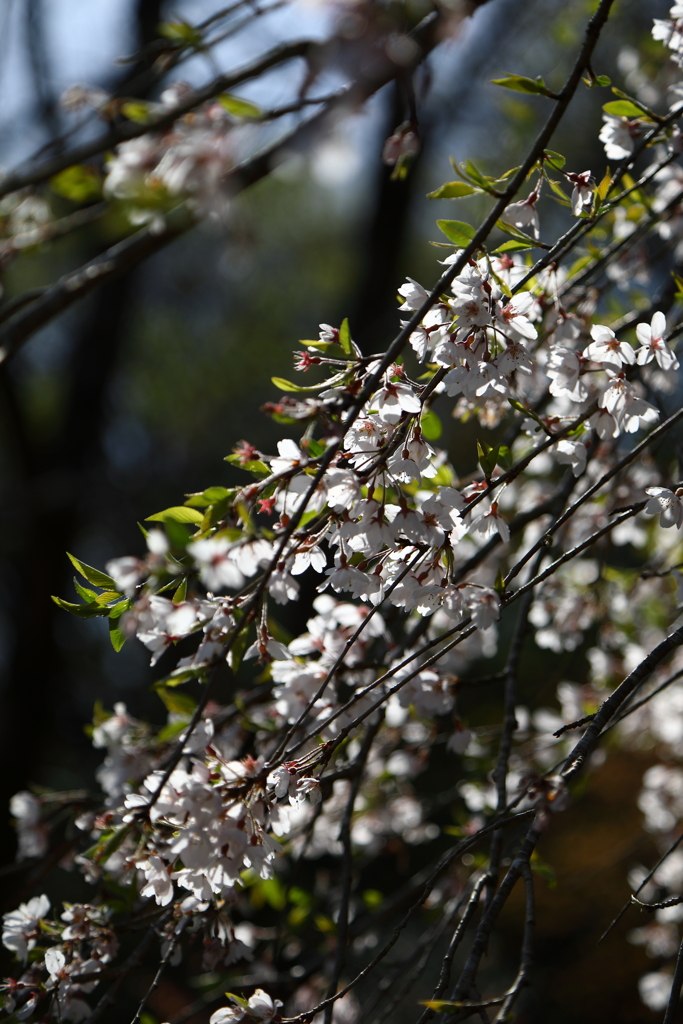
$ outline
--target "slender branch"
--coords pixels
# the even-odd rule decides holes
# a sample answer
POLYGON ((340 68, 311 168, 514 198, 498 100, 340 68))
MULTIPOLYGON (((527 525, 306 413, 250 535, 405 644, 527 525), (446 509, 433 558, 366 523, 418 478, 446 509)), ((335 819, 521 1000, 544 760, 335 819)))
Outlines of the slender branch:
POLYGON ((140 1003, 131 1024, 138 1024, 147 1002, 159 985, 163 971, 171 959, 188 919, 186 916, 176 926, 174 930, 173 935, 168 943, 168 947, 161 960, 159 966, 152 982, 140 1003))
POLYGON ((679 948, 671 990, 663 1022, 663 1024, 674 1024, 677 1013, 683 982, 683 939, 679 948))
POLYGON ((522 873, 524 864, 528 865, 530 857, 538 841, 539 833, 532 826, 489 907, 478 928, 471 950, 453 994, 453 1000, 463 999, 469 996, 492 929, 515 884, 522 873))
POLYGON ((525 888, 525 916, 523 940, 519 971, 512 987, 508 993, 496 1018, 495 1024, 502 1024, 509 1019, 510 1012, 522 989, 528 982, 528 976, 532 967, 533 955, 533 941, 535 925, 535 906, 533 876, 527 860, 521 864, 521 872, 525 888))
MULTIPOLYGON (((677 848, 683 840, 683 833, 680 834, 641 882, 634 895, 638 895, 652 878, 658 869, 664 862, 677 848)), ((629 908, 633 903, 632 898, 625 902, 620 911, 612 921, 598 941, 598 945, 607 937, 629 908)))
MULTIPOLYGON (((362 779, 363 768, 369 756, 372 744, 383 721, 383 715, 378 715, 377 719, 368 726, 358 758, 358 773, 352 784, 340 827, 339 838, 343 845, 342 863, 341 896, 338 912, 335 960, 326 996, 329 998, 335 994, 344 964, 348 934, 348 917, 352 878, 351 822, 362 779)), ((331 1001, 325 1009, 324 1024, 331 1024, 334 1005, 331 1001)))
POLYGON ((121 987, 128 976, 140 963, 150 947, 157 934, 158 927, 170 919, 173 911, 171 907, 156 924, 149 929, 143 939, 122 966, 121 972, 109 990, 101 998, 89 1016, 85 1019, 84 1024, 95 1024, 109 1007, 113 1004, 121 987))
MULTIPOLYGON (((497 800, 496 812, 500 815, 504 811, 507 801, 507 776, 513 736, 518 724, 515 714, 515 708, 517 704, 517 679, 523 644, 528 630, 528 615, 533 597, 533 589, 526 594, 518 613, 515 629, 509 651, 505 675, 504 700, 504 720, 497 762, 492 774, 492 780, 496 788, 497 800)), ((488 906, 493 898, 497 882, 502 852, 502 831, 493 833, 488 869, 486 873, 486 905, 488 906)))
POLYGON ((602 704, 588 728, 567 759, 561 774, 566 782, 570 782, 580 772, 597 743, 601 733, 610 720, 627 699, 645 680, 658 665, 674 650, 683 644, 683 626, 668 636, 634 669, 602 704))
MULTIPOLYGON (((442 963, 439 979, 433 993, 430 1001, 439 1000, 444 993, 449 982, 453 959, 468 926, 478 906, 482 891, 487 881, 487 872, 476 881, 463 915, 454 932, 446 954, 442 963)), ((433 1018, 435 1010, 428 1007, 419 1018, 417 1024, 425 1024, 433 1018)))
POLYGON ((296 58, 307 58, 318 45, 310 40, 300 40, 279 45, 263 56, 233 73, 220 75, 207 85, 193 92, 190 97, 153 121, 145 123, 127 122, 90 141, 77 146, 45 161, 34 168, 10 172, 0 180, 0 197, 23 188, 41 183, 69 167, 81 163, 109 150, 122 143, 156 131, 162 131, 172 127, 177 120, 220 93, 228 91, 249 80, 258 77, 274 67, 296 58))

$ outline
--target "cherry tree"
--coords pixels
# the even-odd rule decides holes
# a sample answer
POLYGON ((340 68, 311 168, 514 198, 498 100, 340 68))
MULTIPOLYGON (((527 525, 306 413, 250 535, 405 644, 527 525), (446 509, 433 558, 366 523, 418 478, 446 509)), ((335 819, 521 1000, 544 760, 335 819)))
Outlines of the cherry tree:
MULTIPOLYGON (((489 206, 480 226, 457 219, 438 220, 440 271, 433 286, 398 281, 397 334, 385 352, 362 352, 348 322, 321 325, 294 355, 296 382, 276 377, 268 412, 283 430, 275 453, 238 438, 228 460, 245 478, 235 486, 210 486, 147 518, 139 550, 93 568, 72 554, 78 601, 54 597, 66 614, 108 620, 111 644, 142 643, 153 664, 174 651, 173 667, 154 683, 169 718, 160 730, 132 716, 124 704, 96 709, 90 736, 104 758, 96 776, 102 793, 18 791, 11 802, 20 859, 52 866, 54 827, 68 819, 66 858, 92 889, 91 902, 56 905, 40 890, 3 916, 3 942, 18 964, 3 986, 5 1019, 96 1021, 115 1005, 122 984, 153 951, 159 967, 132 1023, 137 1024, 166 969, 198 954, 207 973, 252 961, 256 981, 218 998, 210 1022, 380 1022, 410 1004, 420 1024, 443 1012, 453 1020, 509 1021, 533 975, 537 845, 580 792, 578 783, 612 749, 655 751, 635 800, 662 853, 654 867, 631 871, 632 898, 648 915, 630 937, 661 962, 638 982, 644 1004, 674 1021, 683 984, 681 819, 683 815, 683 638, 678 595, 683 557, 683 483, 675 439, 682 416, 676 370, 683 280, 675 271, 653 286, 648 303, 615 315, 612 297, 648 271, 650 239, 676 267, 683 240, 680 118, 683 114, 683 6, 652 25, 660 59, 655 78, 628 93, 594 70, 614 0, 600 0, 588 21, 569 77, 557 91, 539 79, 503 72, 498 87, 543 98, 548 118, 519 167, 486 174, 468 159, 432 196, 455 201, 477 193, 489 206), (526 639, 557 656, 577 648, 591 631, 589 683, 560 683, 556 709, 520 706, 519 683, 526 639), (606 89, 603 124, 590 126, 605 148, 605 166, 573 169, 552 146, 554 133, 581 89, 606 89), (445 834, 453 839, 391 899, 359 891, 360 874, 389 840, 427 846, 445 834), (477 444, 477 472, 459 480, 439 440, 438 402, 457 419, 501 428, 498 445, 477 444), (517 973, 509 985, 482 976, 482 963, 502 912, 517 888, 525 897, 517 973), (497 686, 504 710, 497 728, 471 727, 458 708, 465 687, 497 686), (442 751, 465 771, 455 790, 419 799, 415 780, 442 751), (324 856, 336 864, 328 884, 311 891, 283 883, 291 869, 324 856), (291 638, 278 620, 279 608, 299 601, 305 584, 317 591, 305 630, 291 638), (561 207, 562 233, 549 242, 537 207, 543 194, 561 207), (277 932, 257 927, 250 914, 261 901, 282 912, 277 932), (445 832, 437 820, 446 802, 460 806, 459 824, 445 832), (394 951, 409 929, 420 938, 407 964, 394 951), (438 982, 425 991, 422 971, 437 958, 438 982), (234 699, 220 704, 216 693, 227 672, 234 699), (505 650, 505 670, 492 676, 489 659, 505 650)), ((98 257, 1 313, 0 352, 8 360, 38 327, 107 279, 162 247, 271 170, 276 156, 337 112, 356 106, 396 76, 409 77, 455 17, 440 6, 409 27, 378 17, 357 46, 346 32, 346 84, 322 97, 314 92, 329 50, 310 41, 282 44, 249 65, 193 89, 176 80, 153 102, 128 100, 76 85, 61 100, 74 115, 104 122, 102 133, 3 177, 6 260, 28 243, 53 239, 115 204, 132 226, 131 234, 98 257), (290 105, 267 111, 231 92, 278 64, 305 61, 306 77, 290 105), (101 186, 101 201, 55 220, 41 186, 50 179, 72 197, 101 186), (263 146, 263 127, 291 112, 301 116, 295 128, 263 146)), ((200 25, 168 24, 151 66, 158 77, 216 39, 240 4, 200 25)), ((415 111, 386 142, 384 159, 405 175, 420 143, 415 111)))

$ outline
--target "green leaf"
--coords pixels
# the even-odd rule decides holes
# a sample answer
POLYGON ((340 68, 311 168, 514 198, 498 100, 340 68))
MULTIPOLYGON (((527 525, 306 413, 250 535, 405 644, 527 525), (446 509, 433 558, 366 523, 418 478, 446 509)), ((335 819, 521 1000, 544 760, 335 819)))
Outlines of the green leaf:
POLYGON ((477 440, 477 446, 479 461, 487 479, 489 479, 497 465, 508 467, 512 465, 512 456, 509 448, 505 445, 501 445, 494 447, 481 443, 477 440))
POLYGON ((186 715, 191 718, 197 706, 197 702, 188 694, 181 691, 169 689, 163 686, 156 686, 155 688, 168 711, 173 713, 186 715))
MULTIPOLYGON (((307 386, 298 385, 279 377, 272 377, 271 380, 280 390, 291 392, 315 392, 327 387, 331 387, 341 382, 345 376, 347 371, 345 370, 324 381, 313 385, 307 386)), ((349 341, 350 346, 353 344, 349 341)))
POLYGON ((190 507, 202 508, 232 496, 237 492, 237 488, 233 488, 229 489, 222 486, 211 486, 202 491, 186 495, 187 501, 183 504, 190 507))
POLYGON ((102 182, 100 176, 93 168, 82 165, 75 165, 62 171, 50 179, 50 185, 53 191, 62 196, 75 202, 80 203, 97 198, 101 195, 102 182))
POLYGON ((107 574, 84 563, 68 552, 67 556, 73 565, 82 576, 90 583, 101 588, 115 590, 115 584, 113 579, 107 574))
POLYGON ((82 599, 88 603, 92 603, 97 599, 98 595, 96 592, 83 587, 79 583, 75 577, 73 581, 76 592, 82 599))
POLYGON ((429 441, 436 440, 441 436, 443 428, 439 416, 431 409, 427 409, 423 411, 421 419, 421 430, 425 439, 429 441))
POLYGON ((466 173, 470 180, 486 190, 490 186, 494 179, 483 174, 470 159, 467 159, 464 165, 466 173))
POLYGON ((186 599, 188 578, 184 577, 174 593, 172 600, 174 604, 184 602, 186 599))
POLYGON ((303 438, 299 446, 305 451, 310 458, 317 458, 323 455, 326 449, 317 439, 311 437, 307 438, 303 438))
POLYGON ((603 109, 605 113, 615 116, 626 117, 630 119, 635 118, 643 118, 645 115, 643 110, 634 103, 629 100, 618 100, 611 101, 603 105, 603 109))
POLYGON ((552 165, 561 170, 565 166, 566 158, 561 154, 551 150, 544 150, 544 156, 545 160, 552 163, 552 165))
POLYGON ((165 687, 176 687, 192 680, 198 678, 199 674, 198 670, 194 668, 178 669, 169 675, 158 680, 153 684, 152 689, 156 690, 165 687))
POLYGON ((444 184, 434 191, 427 194, 427 198, 438 199, 442 199, 459 198, 478 193, 478 190, 464 182, 453 181, 444 184))
POLYGON ((287 392, 304 392, 314 390, 316 390, 316 386, 312 387, 302 386, 291 382, 283 378, 275 376, 271 378, 272 383, 281 390, 287 392))
POLYGON ((52 595, 52 599, 57 606, 66 611, 78 617, 85 618, 108 614, 108 609, 101 608, 94 604, 86 604, 82 605, 66 601, 56 596, 52 595))
POLYGON ((502 444, 497 447, 497 464, 509 469, 512 464, 512 455, 508 446, 502 444))
POLYGON ((120 616, 113 617, 110 613, 109 622, 109 636, 113 649, 118 653, 122 648, 126 640, 126 636, 119 626, 120 616))
POLYGON ((605 75, 597 75, 594 79, 594 84, 601 87, 605 87, 611 85, 611 80, 609 76, 605 75))
POLYGON ((231 114, 238 117, 247 118, 258 118, 262 116, 262 110, 256 104, 238 97, 228 94, 220 94, 217 98, 222 107, 231 114))
MULTIPOLYGON (((173 519, 169 519, 164 522, 165 531, 171 545, 171 547, 179 551, 184 551, 192 536, 185 525, 173 519)), ((193 528, 198 524, 192 523, 193 528)))
POLYGON ((485 475, 488 481, 491 476, 496 466, 497 449, 494 449, 487 445, 477 441, 478 460, 485 475))
POLYGON ((147 517, 145 521, 173 522, 187 524, 200 524, 203 519, 203 515, 196 509, 185 506, 175 506, 167 509, 147 517))
MULTIPOLYGON (((122 614, 130 608, 132 608, 133 604, 129 597, 124 597, 123 601, 119 601, 119 603, 104 609, 110 613, 110 618, 121 618, 122 614)), ((109 599, 111 600, 116 597, 119 597, 119 594, 108 594, 109 599)), ((105 594, 100 594, 96 604, 101 604, 101 599, 105 594)))
POLYGON ((187 728, 188 721, 178 718, 170 722, 159 731, 156 738, 158 743, 167 743, 175 739, 183 731, 187 728))
POLYGON ((553 192, 564 202, 568 205, 570 201, 568 196, 561 187, 558 182, 548 178, 548 182, 553 192))
POLYGON ((344 352, 348 355, 352 355, 352 347, 350 331, 348 320, 348 318, 345 318, 342 323, 339 330, 339 342, 344 352))
MULTIPOLYGON (((230 505, 231 499, 226 498, 207 507, 200 529, 202 532, 213 528, 226 516, 230 505)), ((262 477, 262 474, 257 474, 262 477)))
POLYGON ((283 910, 287 903, 287 894, 284 886, 277 875, 269 879, 261 880, 259 887, 267 902, 274 910, 279 911, 283 910))
POLYGON ((296 906, 310 907, 314 902, 314 898, 312 894, 305 890, 299 887, 291 886, 288 891, 288 898, 290 902, 296 906))
POLYGON ((244 1009, 248 1009, 248 1004, 247 1000, 233 993, 229 992, 224 992, 225 996, 233 1000, 244 1009))
POLYGON ((202 41, 202 35, 195 27, 184 21, 176 22, 163 22, 158 27, 159 34, 173 41, 193 46, 199 46, 202 41))
POLYGON ((535 247, 535 245, 528 242, 524 242, 516 239, 512 239, 505 242, 492 251, 493 255, 501 254, 509 252, 528 250, 535 247))
POLYGON ((470 225, 465 222, 454 220, 437 220, 437 226, 451 242, 460 247, 465 248, 470 242, 475 234, 475 229, 470 225))
POLYGON ((128 101, 122 104, 121 110, 125 117, 136 123, 143 124, 151 123, 155 118, 155 114, 152 108, 147 103, 137 100, 135 101, 128 101))
POLYGON ((266 476, 270 475, 271 471, 267 464, 261 460, 249 460, 245 462, 241 461, 241 456, 237 454, 226 456, 224 460, 239 467, 240 468, 257 475, 266 476))
POLYGON ((464 1009, 462 1008, 468 1004, 458 1001, 446 1000, 430 1000, 426 1001, 422 1001, 421 1004, 438 1013, 451 1012, 455 1012, 464 1009))
POLYGON ((383 901, 384 899, 384 895, 381 891, 373 889, 367 889, 362 894, 362 899, 367 908, 371 910, 377 910, 383 901))
POLYGON ((610 168, 608 167, 603 178, 596 188, 597 195, 601 201, 604 201, 608 193, 612 183, 612 180, 610 168))
POLYGON ((523 76, 508 73, 503 79, 492 80, 492 84, 515 91, 531 94, 539 94, 549 96, 553 95, 540 76, 534 79, 523 76))
POLYGON ((106 841, 97 845, 93 859, 98 862, 103 863, 113 855, 119 848, 125 840, 132 828, 132 823, 128 823, 113 831, 106 841))
POLYGON ((518 241, 527 243, 531 247, 535 247, 539 244, 534 238, 501 218, 495 223, 498 228, 518 241))

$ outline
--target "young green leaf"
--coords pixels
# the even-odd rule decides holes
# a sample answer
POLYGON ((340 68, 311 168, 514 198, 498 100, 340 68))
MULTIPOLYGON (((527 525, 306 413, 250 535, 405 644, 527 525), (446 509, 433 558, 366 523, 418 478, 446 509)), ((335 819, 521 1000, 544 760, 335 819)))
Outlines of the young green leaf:
POLYGON ((429 441, 436 440, 442 435, 443 427, 440 418, 432 409, 427 409, 423 411, 421 419, 421 430, 424 438, 429 441))
POLYGON ((203 491, 185 495, 187 499, 184 505, 191 507, 202 508, 224 499, 228 498, 236 493, 236 489, 230 489, 220 486, 210 486, 203 491))
POLYGON ((195 27, 184 21, 166 22, 160 24, 158 28, 159 34, 173 41, 187 45, 194 46, 199 46, 202 41, 202 35, 195 27))
POLYGON ((434 191, 427 194, 427 198, 440 199, 459 198, 478 193, 478 190, 464 182, 453 181, 444 184, 434 191))
POLYGON ((122 104, 121 111, 127 119, 140 124, 147 124, 153 121, 155 117, 152 106, 142 101, 137 100, 135 101, 128 101, 122 104))
POLYGON ((126 640, 126 636, 119 626, 120 621, 120 617, 113 617, 110 614, 109 621, 109 636, 113 649, 118 653, 122 648, 126 640))
POLYGON ((187 524, 200 524, 204 516, 196 509, 185 506, 178 506, 176 507, 171 507, 155 514, 148 516, 145 521, 173 522, 187 524))
POLYGON ((515 226, 500 218, 496 223, 496 227, 513 237, 516 241, 527 243, 529 247, 538 247, 538 242, 531 236, 522 231, 515 226))
POLYGON ((162 686, 154 687, 169 712, 191 716, 197 707, 197 703, 190 695, 178 690, 172 690, 162 686))
POLYGON ((465 222, 454 220, 437 220, 437 225, 447 238, 456 245, 460 247, 466 247, 475 235, 475 229, 465 222))
POLYGON ((231 114, 235 116, 247 119, 259 118, 262 114, 262 110, 256 104, 238 97, 227 94, 220 94, 217 98, 222 107, 231 114))
POLYGON ((342 323, 339 330, 339 342, 344 352, 348 355, 352 355, 352 345, 348 318, 345 318, 342 323))
POLYGON ((490 478, 496 466, 497 448, 492 448, 486 444, 477 441, 477 449, 479 462, 487 480, 490 478))
POLYGON ((248 460, 244 462, 239 454, 227 455, 224 460, 256 475, 266 476, 270 474, 270 469, 266 463, 261 460, 248 460))
POLYGON ((81 586, 75 577, 73 581, 76 592, 86 603, 92 603, 97 600, 98 594, 94 591, 90 590, 81 586))
POLYGON ((604 112, 610 115, 631 118, 642 118, 647 116, 642 109, 630 100, 618 100, 611 101, 603 105, 604 112))
POLYGON ((86 604, 82 605, 66 601, 58 597, 53 595, 52 599, 57 606, 66 611, 78 617, 85 618, 108 614, 108 609, 100 607, 94 604, 86 604))
POLYGON ((560 153, 550 150, 544 150, 544 156, 545 160, 553 165, 557 169, 561 170, 565 166, 566 158, 560 153))
POLYGON ((50 185, 53 191, 62 196, 77 203, 82 203, 99 197, 101 193, 102 181, 95 169, 88 166, 75 165, 62 171, 50 179, 50 185))
POLYGON ((116 590, 115 584, 113 579, 105 573, 92 567, 81 561, 71 554, 67 552, 67 556, 73 565, 82 576, 90 583, 101 588, 116 590))
POLYGON ((511 252, 528 250, 535 247, 534 243, 514 239, 510 239, 499 246, 492 252, 495 255, 511 252))
POLYGON ((608 193, 611 186, 612 180, 610 168, 608 167, 603 178, 596 188, 597 195, 601 201, 604 201, 608 193))
POLYGON ((492 83, 504 88, 529 94, 537 94, 549 96, 555 96, 539 75, 536 79, 509 73, 503 79, 492 80, 492 83))

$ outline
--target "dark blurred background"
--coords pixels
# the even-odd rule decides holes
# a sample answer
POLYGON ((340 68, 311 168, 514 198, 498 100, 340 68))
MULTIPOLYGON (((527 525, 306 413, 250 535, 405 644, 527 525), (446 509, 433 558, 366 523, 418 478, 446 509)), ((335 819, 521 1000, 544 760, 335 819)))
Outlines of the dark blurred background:
MULTIPOLYGON (((337 325, 346 314, 364 351, 382 350, 398 326, 395 294, 407 274, 429 285, 437 276, 436 217, 460 217, 475 222, 484 209, 475 201, 429 201, 425 194, 453 177, 448 158, 473 158, 487 173, 516 166, 544 117, 547 101, 496 88, 488 81, 509 71, 536 76, 557 88, 567 74, 593 4, 578 0, 492 0, 433 54, 416 80, 422 149, 406 181, 393 181, 381 161, 382 144, 403 117, 394 85, 382 90, 362 112, 342 122, 229 205, 225 212, 89 298, 37 334, 10 365, 0 367, 0 832, 3 864, 14 857, 14 838, 5 809, 10 795, 31 783, 63 790, 91 785, 99 757, 83 731, 95 702, 125 701, 133 714, 160 722, 164 711, 149 688, 154 677, 143 646, 130 643, 115 655, 100 620, 81 622, 57 610, 49 595, 73 596, 66 550, 99 567, 113 556, 140 552, 143 545, 136 523, 155 511, 183 502, 182 494, 234 479, 223 458, 242 437, 270 452, 282 430, 258 410, 276 395, 270 375, 291 376, 291 354, 299 338, 315 337, 319 320, 337 325)), ((636 980, 653 962, 624 939, 630 919, 599 948, 595 941, 628 894, 626 873, 633 861, 651 862, 655 847, 642 837, 633 798, 646 762, 619 754, 592 777, 582 806, 568 811, 540 849, 558 877, 558 887, 539 892, 539 940, 534 992, 523 1006, 526 1021, 649 1021, 656 1018, 638 1000, 636 980)), ((172 15, 199 21, 219 5, 201 1, 165 4, 162 0, 6 0, 0 15, 1 164, 8 169, 65 129, 57 98, 65 87, 77 81, 125 92, 126 77, 135 71, 113 61, 155 38, 159 21, 172 15)), ((667 9, 659 0, 619 0, 593 66, 617 83, 664 60, 649 38, 651 19, 667 9)), ((48 247, 28 250, 3 272, 3 300, 53 279, 98 252, 118 228, 108 221, 48 247)), ((571 170, 604 173, 605 157, 597 138, 606 91, 583 89, 553 143, 571 170)), ((254 32, 216 54, 219 66, 285 38, 325 31, 335 12, 303 2, 258 23, 254 32)), ((586 665, 581 650, 568 656, 528 653, 528 700, 553 704, 555 685, 564 677, 580 682, 586 665)), ((474 438, 487 436, 476 424, 454 425, 445 406, 443 443, 459 473, 474 469, 474 438)), ((510 906, 492 952, 491 971, 513 971, 518 918, 510 906)), ((188 993, 178 981, 165 981, 151 1007, 158 1020, 170 1019, 188 993)), ((541 211, 544 238, 552 239, 565 213, 547 199, 541 211)), ((384 887, 400 884, 407 864, 394 852, 386 853, 384 887)), ((21 894, 21 876, 0 877, 8 906, 21 894)), ((447 789, 454 784, 452 760, 431 780, 447 789)), ((54 893, 70 894, 76 882, 58 869, 54 893)), ((418 1012, 411 997, 395 1019, 412 1022, 418 1012)), ((180 73, 195 82, 209 71, 193 63, 180 73)), ((469 709, 472 720, 494 713, 495 694, 489 706, 469 709)), ((278 104, 282 83, 275 77, 267 102, 278 104)), ((434 852, 411 848, 411 866, 434 852)))

